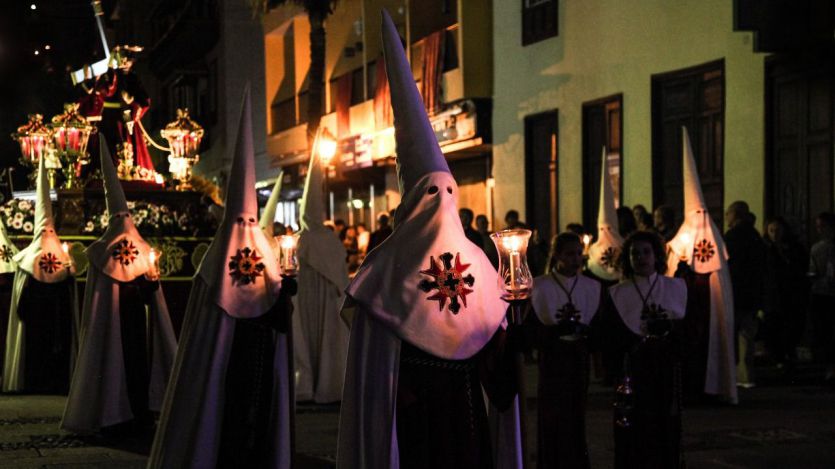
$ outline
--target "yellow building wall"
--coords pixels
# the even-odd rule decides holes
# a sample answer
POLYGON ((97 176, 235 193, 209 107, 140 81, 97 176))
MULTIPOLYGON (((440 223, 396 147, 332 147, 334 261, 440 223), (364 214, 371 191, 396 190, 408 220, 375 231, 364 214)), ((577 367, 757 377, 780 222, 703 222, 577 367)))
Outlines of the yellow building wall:
POLYGON ((621 0, 560 0, 559 5, 559 36, 521 47, 521 9, 518 2, 494 2, 494 29, 500 32, 493 41, 495 70, 493 124, 494 142, 495 212, 499 220, 509 208, 525 213, 525 172, 524 118, 530 114, 559 109, 558 162, 559 188, 559 227, 582 220, 582 103, 617 93, 623 93, 623 183, 625 204, 652 206, 651 162, 651 76, 725 58, 725 133, 724 154, 725 182, 724 201, 746 200, 757 215, 763 215, 764 166, 764 54, 753 53, 750 33, 733 31, 732 13, 733 3, 722 0, 644 0, 640 2, 625 2, 621 0))

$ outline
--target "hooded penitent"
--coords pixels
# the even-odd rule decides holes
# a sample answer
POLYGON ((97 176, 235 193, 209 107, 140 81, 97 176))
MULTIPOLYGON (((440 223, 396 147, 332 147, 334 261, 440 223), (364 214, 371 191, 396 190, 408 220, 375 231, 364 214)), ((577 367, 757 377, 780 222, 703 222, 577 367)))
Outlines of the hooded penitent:
POLYGON ((65 280, 70 274, 69 266, 70 260, 69 255, 63 252, 60 240, 55 230, 47 172, 44 166, 44 160, 40 159, 36 196, 34 237, 30 245, 15 255, 14 259, 22 270, 40 282, 53 283, 65 280))
POLYGON ((5 226, 0 219, 0 274, 13 274, 17 269, 17 265, 13 258, 18 252, 17 248, 8 236, 5 226))
POLYGON ((34 237, 29 246, 15 255, 13 259, 19 267, 14 277, 7 335, 3 387, 4 392, 30 390, 35 383, 24 381, 44 378, 43 382, 57 383, 69 379, 69 372, 73 366, 77 342, 77 324, 78 317, 72 266, 69 255, 64 252, 54 226, 48 179, 43 157, 38 169, 35 211, 35 226, 34 237), (66 345, 69 356, 62 358, 53 352, 62 350, 66 345), (37 342, 27 343, 28 339, 38 338, 37 342), (41 374, 53 375, 36 377, 39 369, 41 374), (59 366, 58 370, 48 370, 53 366, 59 366))
POLYGON ((339 314, 345 288, 349 283, 345 249, 335 232, 324 225, 325 213, 322 164, 318 157, 318 146, 321 134, 321 130, 314 141, 301 204, 301 229, 298 246, 299 268, 299 292, 297 298, 298 309, 293 316, 294 332, 294 358, 297 375, 296 396, 299 401, 312 400, 321 403, 340 401, 345 371, 345 359, 348 347, 349 331, 339 314))
POLYGON ((149 411, 159 411, 176 352, 176 339, 161 286, 144 278, 152 266, 149 259, 150 247, 139 234, 132 220, 123 191, 105 141, 101 136, 99 148, 109 222, 107 231, 85 250, 90 263, 87 277, 81 324, 79 353, 61 427, 76 432, 88 432, 143 416, 149 411))
POLYGON ((608 172, 607 155, 605 148, 602 155, 600 197, 598 219, 598 236, 596 242, 589 247, 589 268, 594 275, 603 280, 611 281, 620 279, 620 272, 617 263, 623 241, 618 231, 617 217, 614 204, 614 195, 608 172))
POLYGON ((265 450, 258 464, 266 467, 287 468, 290 464, 290 411, 286 336, 269 327, 263 330, 260 321, 268 320, 277 301, 280 289, 279 266, 268 239, 258 223, 249 90, 244 95, 239 130, 228 184, 224 216, 212 243, 195 276, 185 316, 176 360, 163 405, 160 423, 150 455, 149 467, 214 467, 230 463, 229 442, 252 429, 244 426, 233 428, 227 422, 252 417, 235 413, 236 406, 257 405, 259 410, 254 416, 263 432, 256 435, 265 450), (259 369, 258 380, 248 374, 249 365, 259 369), (253 333, 255 340, 249 344, 240 335, 253 333), (259 363, 247 361, 250 352, 259 363), (256 395, 233 397, 251 391, 256 395), (271 355, 264 356, 263 350, 270 351, 271 355))
MULTIPOLYGON (((383 11, 383 47, 393 106, 399 182, 402 200, 396 214, 392 234, 368 255, 347 290, 346 308, 351 304, 357 309, 351 325, 351 336, 340 424, 337 465, 344 468, 363 467, 399 467, 398 443, 395 421, 401 340, 439 359, 460 360, 471 358, 488 343, 503 323, 507 305, 501 301, 497 274, 482 250, 466 238, 457 212, 458 187, 450 172, 428 119, 405 56, 400 38, 390 17, 383 11)), ((515 446, 507 452, 511 460, 519 454, 515 446)), ((507 437, 506 443, 518 441, 507 437)))
POLYGON ((683 155, 684 202, 684 221, 676 235, 668 244, 668 275, 673 275, 680 261, 686 262, 691 269, 699 274, 710 274, 710 316, 707 367, 704 392, 709 394, 718 395, 733 403, 737 402, 735 357, 734 348, 733 304, 731 284, 727 261, 727 253, 721 233, 712 220, 706 207, 687 130, 682 127, 683 155))

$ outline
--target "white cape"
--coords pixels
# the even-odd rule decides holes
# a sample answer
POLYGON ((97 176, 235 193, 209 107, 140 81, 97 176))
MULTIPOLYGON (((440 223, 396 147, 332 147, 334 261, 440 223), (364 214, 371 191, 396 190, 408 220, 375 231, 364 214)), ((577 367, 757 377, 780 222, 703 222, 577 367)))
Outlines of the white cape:
POLYGON ((350 331, 339 315, 344 291, 349 281, 344 248, 335 233, 323 229, 315 231, 302 231, 299 241, 298 255, 300 263, 298 281, 297 310, 293 313, 294 333, 294 359, 297 376, 296 399, 300 401, 312 400, 318 403, 338 402, 341 398, 350 331))
MULTIPOLYGON (((163 404, 161 417, 148 462, 149 468, 204 468, 215 467, 222 429, 226 370, 233 342, 236 323, 216 302, 216 292, 203 281, 202 277, 195 275, 180 339, 180 344, 163 404)), ((277 334, 273 373, 274 391, 272 407, 275 412, 271 419, 270 428, 271 468, 286 469, 291 466, 291 423, 290 388, 288 380, 288 347, 286 334, 277 334)))
MULTIPOLYGON (((88 271, 80 333, 80 343, 77 367, 73 375, 61 428, 77 432, 94 432, 101 428, 130 420, 134 417, 129 401, 123 355, 119 309, 119 283, 92 266, 88 271)), ((176 339, 161 286, 154 293, 152 304, 147 308, 148 324, 148 346, 151 358, 149 373, 150 379, 148 394, 149 409, 155 411, 160 409, 176 351, 176 339)))

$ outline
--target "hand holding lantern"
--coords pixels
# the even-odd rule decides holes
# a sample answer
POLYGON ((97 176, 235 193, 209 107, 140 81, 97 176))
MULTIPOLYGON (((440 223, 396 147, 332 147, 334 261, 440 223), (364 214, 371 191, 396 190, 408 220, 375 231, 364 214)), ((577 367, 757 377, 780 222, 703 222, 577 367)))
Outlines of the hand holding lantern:
POLYGON ((533 284, 533 279, 526 260, 526 253, 531 231, 524 229, 513 229, 494 232, 491 236, 499 254, 499 286, 503 292, 502 298, 509 301, 527 299, 533 284))
POLYGON ((283 235, 277 237, 279 246, 279 264, 282 277, 289 278, 296 277, 298 269, 297 249, 298 235, 283 235))

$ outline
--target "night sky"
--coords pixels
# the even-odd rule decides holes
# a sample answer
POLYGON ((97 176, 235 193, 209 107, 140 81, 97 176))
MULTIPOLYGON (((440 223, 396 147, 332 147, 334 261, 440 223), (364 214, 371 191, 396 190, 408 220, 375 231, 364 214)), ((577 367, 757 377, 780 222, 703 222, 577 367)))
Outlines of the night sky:
MULTIPOLYGON (((62 111, 63 103, 74 101, 78 96, 79 90, 73 87, 68 72, 101 59, 104 55, 98 35, 92 7, 89 0, 2 0, 0 4, 0 167, 14 166, 20 156, 17 144, 9 136, 19 126, 25 123, 27 114, 42 113, 45 121, 62 111)), ((105 18, 111 15, 115 0, 104 0, 105 18)), ((22 178, 24 174, 17 174, 15 180, 22 178)))

